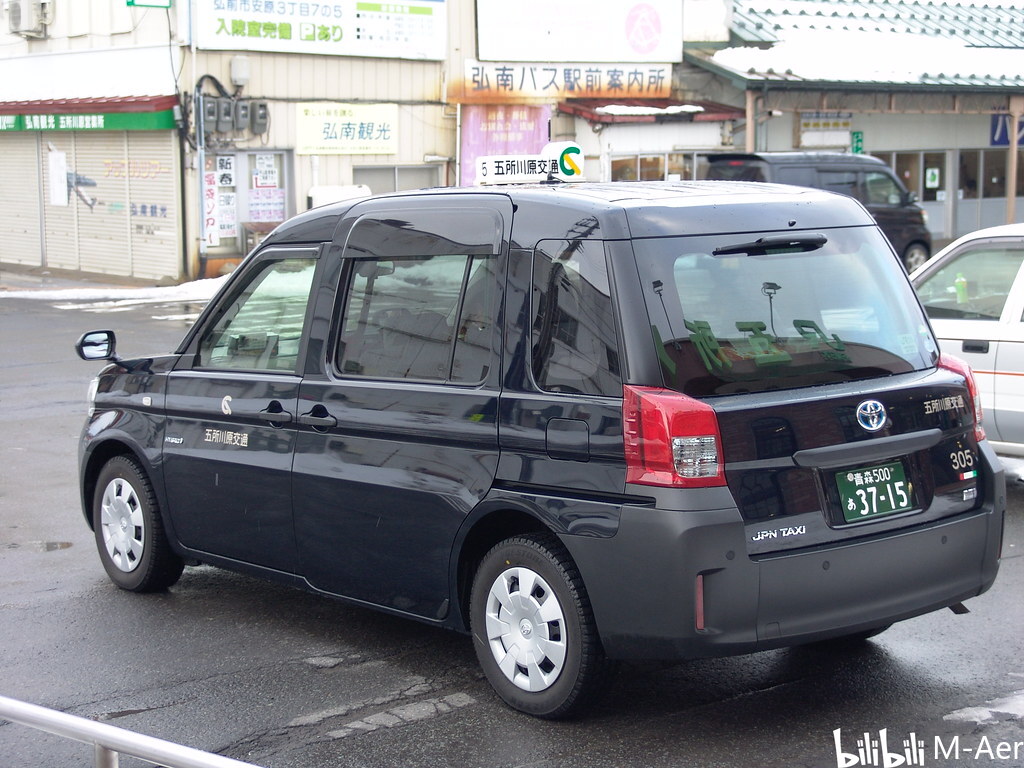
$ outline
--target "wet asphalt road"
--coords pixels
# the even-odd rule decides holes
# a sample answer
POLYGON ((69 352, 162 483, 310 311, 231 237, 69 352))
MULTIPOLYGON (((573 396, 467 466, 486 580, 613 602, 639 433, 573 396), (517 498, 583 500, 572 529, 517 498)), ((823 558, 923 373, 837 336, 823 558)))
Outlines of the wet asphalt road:
MULTIPOLYGON (((967 603, 972 612, 959 617, 946 610, 899 624, 869 643, 847 647, 809 647, 669 666, 625 666, 608 695, 586 719, 567 723, 544 723, 510 711, 495 699, 479 672, 470 642, 462 636, 207 567, 189 568, 178 585, 165 594, 140 596, 120 591, 107 581, 81 513, 77 493, 76 449, 89 379, 100 366, 77 360, 71 345, 88 328, 113 327, 119 332, 119 350, 128 355, 171 350, 184 333, 184 321, 166 318, 195 311, 196 307, 146 305, 113 313, 54 308, 55 301, 11 299, 0 297, 0 694, 275 768, 502 766, 620 768, 624 766, 815 768, 855 764, 858 734, 887 732, 891 749, 914 732, 924 765, 1024 767, 1024 484, 1010 482, 1008 520, 1001 572, 992 591, 967 603)), ((85 768, 92 765, 91 747, 4 723, 0 727, 0 768, 85 768)), ((121 767, 142 764, 122 757, 121 767)))

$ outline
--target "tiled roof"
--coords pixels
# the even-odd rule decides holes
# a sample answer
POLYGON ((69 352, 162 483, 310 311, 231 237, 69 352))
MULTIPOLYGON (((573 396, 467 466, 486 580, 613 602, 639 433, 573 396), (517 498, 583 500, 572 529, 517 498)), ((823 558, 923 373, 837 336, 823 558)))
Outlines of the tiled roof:
POLYGON ((734 0, 731 30, 743 43, 773 43, 786 39, 789 32, 818 31, 881 33, 895 33, 954 39, 968 46, 992 48, 1024 48, 1024 4, 1008 5, 976 5, 924 0, 734 0))
MULTIPOLYGON (((734 0, 731 30, 735 45, 715 52, 708 63, 745 80, 799 87, 801 83, 832 83, 871 87, 885 84, 926 88, 974 88, 987 91, 1024 90, 1024 3, 1017 0, 987 0, 991 5, 958 4, 954 2, 921 0, 734 0)), ((686 57, 700 65, 701 55, 686 57)))

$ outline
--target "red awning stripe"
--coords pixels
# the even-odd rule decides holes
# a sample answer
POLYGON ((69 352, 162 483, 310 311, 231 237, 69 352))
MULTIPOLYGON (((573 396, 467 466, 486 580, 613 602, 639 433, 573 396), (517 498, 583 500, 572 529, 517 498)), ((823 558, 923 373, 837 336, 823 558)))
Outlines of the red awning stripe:
POLYGON ((159 112, 171 109, 178 105, 178 98, 172 94, 160 96, 138 96, 83 98, 0 102, 0 114, 58 114, 159 112))

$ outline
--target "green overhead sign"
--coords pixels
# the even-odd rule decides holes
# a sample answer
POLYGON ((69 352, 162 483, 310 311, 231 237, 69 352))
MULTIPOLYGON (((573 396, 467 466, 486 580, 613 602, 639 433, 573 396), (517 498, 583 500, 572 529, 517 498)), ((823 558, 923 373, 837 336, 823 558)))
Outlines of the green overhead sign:
POLYGON ((176 127, 173 110, 156 111, 158 112, 70 114, 32 114, 0 115, 0 132, 11 131, 38 131, 157 130, 169 130, 176 127))

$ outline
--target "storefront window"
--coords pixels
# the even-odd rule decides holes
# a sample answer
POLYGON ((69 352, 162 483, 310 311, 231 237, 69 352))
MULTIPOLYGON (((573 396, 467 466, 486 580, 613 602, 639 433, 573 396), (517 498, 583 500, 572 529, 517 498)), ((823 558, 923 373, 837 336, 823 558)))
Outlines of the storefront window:
POLYGON ((656 156, 641 156, 639 160, 640 180, 665 180, 665 159, 664 155, 658 155, 656 156))
POLYGON ((668 180, 688 180, 696 177, 693 171, 693 157, 680 153, 674 153, 667 156, 668 163, 667 170, 668 174, 667 176, 668 180))
POLYGON ((920 199, 927 202, 943 201, 945 197, 947 171, 946 166, 946 154, 942 152, 926 152, 923 156, 924 163, 923 182, 923 190, 918 193, 920 199))
MULTIPOLYGON (((922 189, 921 157, 919 152, 897 152, 895 158, 895 163, 893 167, 897 175, 909 191, 915 193, 919 199, 923 198, 922 189)), ((888 159, 882 156, 883 161, 888 159)))
POLYGON ((284 152, 265 151, 231 153, 207 154, 205 158, 204 189, 204 233, 208 255, 212 258, 227 258, 250 251, 271 230, 288 217, 289 159, 284 152))
POLYGON ((674 153, 634 155, 616 157, 611 160, 611 181, 660 180, 676 181, 706 177, 706 158, 695 152, 672 152, 674 153), (695 170, 702 162, 704 173, 700 174, 699 170, 695 170))
POLYGON ((976 150, 961 150, 958 184, 959 195, 960 199, 977 199, 979 195, 980 152, 976 150))
POLYGON ((983 151, 982 165, 983 179, 982 189, 984 198, 998 198, 1006 196, 1006 150, 998 149, 989 149, 983 151))
POLYGON ((357 167, 353 169, 353 184, 368 186, 373 194, 383 194, 400 191, 433 187, 438 185, 438 166, 429 165, 425 166, 371 166, 357 167))
POLYGON ((634 181, 638 179, 637 166, 638 157, 634 156, 611 159, 611 181, 634 181))

